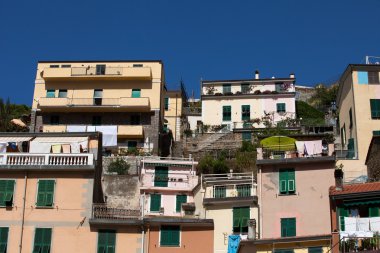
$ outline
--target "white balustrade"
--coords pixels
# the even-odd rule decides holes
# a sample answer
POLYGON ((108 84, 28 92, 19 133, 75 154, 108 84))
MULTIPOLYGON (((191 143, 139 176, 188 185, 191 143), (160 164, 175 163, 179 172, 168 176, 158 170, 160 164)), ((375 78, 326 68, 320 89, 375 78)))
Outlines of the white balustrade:
POLYGON ((0 165, 31 165, 37 166, 41 165, 58 166, 69 166, 94 165, 94 159, 93 154, 84 153, 78 154, 42 154, 20 153, 4 153, 0 155, 0 165))

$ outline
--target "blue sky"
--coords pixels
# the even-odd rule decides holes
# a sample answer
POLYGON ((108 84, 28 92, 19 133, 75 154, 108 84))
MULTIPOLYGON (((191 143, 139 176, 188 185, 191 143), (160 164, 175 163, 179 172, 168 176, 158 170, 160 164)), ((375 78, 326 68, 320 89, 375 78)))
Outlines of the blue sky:
POLYGON ((303 1, 299 0, 233 1, 201 1, 149 0, 131 1, 127 0, 115 1, 79 0, 51 1, 11 1, 1 0, 0 5, 0 73, 1 97, 6 98, 10 96, 11 102, 31 104, 37 60, 86 60, 159 59, 164 60, 167 84, 172 88, 183 78, 190 96, 193 90, 198 97, 200 79, 227 79, 252 78, 255 69, 259 69, 262 77, 285 77, 291 72, 295 72, 298 84, 314 85, 319 82, 330 82, 338 78, 348 63, 363 63, 365 55, 380 55, 380 35, 378 28, 380 21, 380 0, 354 1, 303 1))

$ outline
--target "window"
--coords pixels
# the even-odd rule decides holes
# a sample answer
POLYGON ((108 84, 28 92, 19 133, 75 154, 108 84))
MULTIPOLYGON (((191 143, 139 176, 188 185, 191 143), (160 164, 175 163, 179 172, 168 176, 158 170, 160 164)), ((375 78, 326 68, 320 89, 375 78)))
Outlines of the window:
POLYGON ((92 125, 94 126, 98 126, 102 124, 102 117, 100 116, 93 116, 92 121, 92 125))
POLYGON ((349 111, 349 117, 350 123, 349 128, 351 129, 353 125, 352 112, 352 108, 350 108, 349 111))
POLYGON ((105 75, 106 65, 96 65, 96 75, 105 75))
POLYGON ((163 132, 166 133, 168 132, 168 124, 164 124, 163 127, 163 132))
POLYGON ((214 198, 225 198, 226 196, 226 186, 215 186, 214 189, 214 198))
POLYGON ((167 187, 168 185, 168 167, 160 166, 156 166, 155 169, 154 186, 161 187, 167 187))
POLYGON ((172 247, 176 247, 180 246, 180 226, 172 225, 162 225, 160 231, 160 246, 172 247))
POLYGON ((223 94, 230 93, 231 91, 231 84, 223 84, 223 94))
POLYGON ((345 231, 345 226, 344 217, 349 217, 349 210, 345 208, 341 207, 339 207, 338 209, 339 219, 339 223, 337 224, 340 224, 340 231, 345 231))
POLYGON ((293 169, 280 169, 279 172, 279 190, 280 194, 294 194, 295 192, 295 170, 293 169))
POLYGON ((380 136, 380 130, 376 130, 374 131, 373 132, 373 136, 380 136))
POLYGON ((55 184, 55 180, 40 180, 39 179, 38 184, 37 202, 36 205, 38 207, 51 207, 53 206, 54 192, 55 184))
POLYGON ((348 150, 346 158, 354 158, 355 156, 355 143, 354 138, 350 138, 349 140, 348 138, 348 143, 347 148, 348 150))
POLYGON ((231 106, 223 106, 223 121, 230 121, 231 119, 231 106))
POLYGON ((128 144, 128 149, 135 148, 137 147, 137 141, 128 141, 127 146, 128 144))
POLYGON ((36 228, 35 233, 33 251, 33 253, 48 253, 50 252, 51 240, 52 229, 50 228, 36 228))
POLYGON ((50 65, 50 68, 59 68, 59 65, 50 65))
POLYGON ((8 236, 9 228, 7 227, 0 227, 0 252, 2 253, 6 253, 7 251, 8 236))
POLYGON ((375 72, 371 71, 369 72, 368 73, 368 83, 371 84, 379 84, 379 72, 375 72))
POLYGON ((242 140, 245 141, 251 141, 252 137, 251 132, 243 132, 242 135, 242 140))
POLYGON ((58 115, 51 115, 50 118, 50 124, 53 125, 59 125, 60 119, 58 115))
POLYGON ((248 222, 250 218, 250 208, 248 207, 234 207, 233 210, 233 232, 236 233, 248 233, 248 222))
POLYGON ((98 243, 97 252, 100 253, 113 253, 115 252, 116 232, 112 230, 100 230, 98 233, 98 243))
POLYGON ((359 71, 357 72, 358 84, 368 84, 368 73, 363 71, 359 71))
POLYGON ((132 98, 140 98, 141 96, 141 89, 132 89, 132 98))
POLYGON ((244 94, 248 94, 250 91, 249 83, 242 83, 241 86, 241 93, 244 94))
POLYGON ((67 64, 68 65, 61 65, 61 68, 71 68, 71 65, 67 64))
POLYGON ((308 249, 308 253, 323 253, 323 251, 322 247, 309 247, 308 249))
POLYGON ((250 105, 242 105, 242 119, 243 121, 248 120, 250 120, 250 105))
POLYGON ((275 91, 280 92, 281 92, 285 89, 283 89, 284 83, 282 82, 277 82, 279 83, 275 83, 275 91))
POLYGON ((67 90, 66 89, 64 90, 59 90, 58 97, 61 98, 67 98, 67 90))
POLYGON ((94 92, 94 97, 93 95, 94 99, 94 105, 100 105, 98 106, 102 105, 102 98, 103 90, 101 89, 95 89, 94 92))
POLYGON ((131 115, 131 125, 140 125, 141 121, 140 119, 140 115, 131 115))
POLYGON ((251 196, 251 185, 247 184, 245 185, 238 185, 236 186, 237 194, 238 197, 247 197, 251 196))
POLYGON ((46 97, 49 98, 54 98, 55 96, 55 90, 47 90, 47 92, 46 97))
POLYGON ((177 195, 176 198, 176 212, 180 212, 181 210, 182 204, 187 202, 187 195, 177 195))
POLYGON ((372 119, 380 119, 380 99, 370 99, 371 116, 372 119))
POLYGON ((161 207, 161 194, 151 194, 150 197, 151 197, 150 200, 150 211, 153 212, 159 212, 161 207))
POLYGON ((370 206, 369 209, 369 217, 380 217, 380 207, 376 206, 370 206))
POLYGON ((133 64, 133 67, 143 67, 143 64, 133 64))
POLYGON ((281 237, 287 237, 296 236, 296 218, 281 218, 281 237))
POLYGON ((168 111, 169 107, 169 97, 165 97, 165 111, 168 111))
POLYGON ((15 180, 0 180, 0 206, 8 206, 6 207, 12 206, 13 202, 14 188, 15 184, 15 180))
POLYGON ((278 113, 282 113, 286 112, 286 104, 284 103, 277 103, 277 111, 278 113))

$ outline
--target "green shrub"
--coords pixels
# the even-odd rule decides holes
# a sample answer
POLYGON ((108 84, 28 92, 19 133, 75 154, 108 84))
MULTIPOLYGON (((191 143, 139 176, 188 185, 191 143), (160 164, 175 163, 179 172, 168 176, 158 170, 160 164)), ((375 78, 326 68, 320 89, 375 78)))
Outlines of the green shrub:
POLYGON ((130 165, 124 160, 120 158, 117 158, 117 159, 111 162, 108 167, 108 172, 111 173, 115 172, 119 175, 125 175, 127 174, 130 167, 130 165))

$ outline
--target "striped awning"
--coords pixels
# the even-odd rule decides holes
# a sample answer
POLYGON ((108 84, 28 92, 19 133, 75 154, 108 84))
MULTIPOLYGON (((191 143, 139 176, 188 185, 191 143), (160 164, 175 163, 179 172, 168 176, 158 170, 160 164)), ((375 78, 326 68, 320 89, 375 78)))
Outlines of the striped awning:
POLYGON ((39 142, 60 143, 68 143, 79 142, 83 142, 88 141, 88 137, 77 137, 68 136, 64 137, 37 137, 32 141, 35 142, 39 142))
POLYGON ((380 199, 374 199, 370 200, 366 200, 356 201, 344 202, 344 206, 352 206, 367 205, 376 204, 380 204, 380 199))
POLYGON ((10 136, 6 137, 0 137, 0 143, 15 142, 19 142, 28 141, 32 139, 34 137, 26 137, 28 136, 22 137, 15 137, 10 136))

